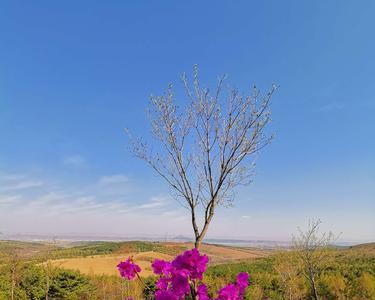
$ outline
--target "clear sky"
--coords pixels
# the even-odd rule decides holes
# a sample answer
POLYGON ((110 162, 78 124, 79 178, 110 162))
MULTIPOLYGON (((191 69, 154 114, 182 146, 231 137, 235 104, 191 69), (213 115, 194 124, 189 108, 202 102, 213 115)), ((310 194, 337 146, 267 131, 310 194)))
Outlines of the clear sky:
POLYGON ((219 210, 208 235, 212 237, 253 237, 271 239, 286 239, 311 218, 322 218, 324 228, 342 233, 342 240, 375 241, 375 37, 375 1, 290 1, 268 0, 262 1, 92 1, 2 1, 0 5, 0 231, 4 233, 80 234, 101 235, 192 235, 187 212, 171 199, 168 187, 146 167, 126 150, 128 140, 122 129, 129 126, 134 132, 147 137, 149 133, 145 112, 150 94, 160 94, 170 81, 177 82, 181 72, 191 72, 194 64, 198 64, 203 82, 212 85, 218 75, 227 74, 231 84, 246 92, 254 82, 264 91, 276 82, 280 87, 273 99, 273 119, 271 130, 276 133, 276 139, 259 157, 256 176, 253 184, 238 191, 234 208, 219 210))

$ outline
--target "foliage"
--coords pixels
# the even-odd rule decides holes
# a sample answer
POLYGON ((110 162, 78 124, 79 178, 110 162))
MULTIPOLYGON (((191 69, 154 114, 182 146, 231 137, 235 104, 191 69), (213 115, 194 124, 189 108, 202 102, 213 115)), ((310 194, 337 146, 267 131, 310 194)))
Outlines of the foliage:
MULTIPOLYGON (((89 281, 89 279, 78 272, 67 270, 58 270, 56 274, 52 279, 48 295, 50 299, 84 299, 93 288, 89 281)), ((30 263, 22 262, 22 266, 19 271, 20 277, 15 286, 15 295, 14 299, 45 299, 46 295, 45 284, 46 286, 46 281, 45 270, 40 266, 30 263)), ((11 299, 11 292, 12 278, 9 270, 9 266, 5 265, 0 268, 0 299, 11 299)))
POLYGON ((52 299, 82 299, 87 297, 92 287, 90 285, 88 278, 76 271, 64 270, 60 270, 53 279, 50 289, 50 295, 52 299))
POLYGON ((328 262, 331 257, 329 254, 332 249, 330 245, 336 238, 332 232, 326 233, 320 233, 319 229, 321 222, 320 220, 310 220, 306 231, 299 230, 299 236, 293 238, 293 248, 295 249, 296 261, 299 265, 299 270, 308 281, 310 288, 310 297, 317 300, 320 299, 317 288, 317 281, 321 273, 322 269, 328 262))
POLYGON ((20 290, 24 290, 25 293, 28 299, 40 299, 45 298, 45 278, 44 274, 43 269, 37 266, 33 265, 25 265, 23 272, 22 280, 20 283, 20 290))

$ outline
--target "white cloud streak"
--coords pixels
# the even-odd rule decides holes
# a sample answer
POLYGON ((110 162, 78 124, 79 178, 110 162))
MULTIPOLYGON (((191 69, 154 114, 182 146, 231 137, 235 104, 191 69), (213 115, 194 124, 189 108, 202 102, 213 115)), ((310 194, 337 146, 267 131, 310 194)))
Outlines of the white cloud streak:
POLYGON ((130 179, 126 176, 121 174, 118 174, 114 175, 104 176, 99 179, 98 183, 101 185, 119 184, 128 182, 129 180, 130 179))
POLYGON ((2 185, 0 188, 0 192, 11 191, 15 191, 40 187, 44 185, 44 182, 39 180, 24 180, 16 182, 15 183, 13 179, 11 182, 6 183, 2 183, 2 185))
POLYGON ((76 154, 68 156, 63 159, 63 164, 65 165, 78 167, 82 166, 86 164, 86 159, 82 156, 78 154, 76 154))
MULTIPOLYGON (((107 222, 111 219, 115 219, 124 226, 131 226, 130 221, 142 220, 147 223, 152 219, 155 221, 167 213, 175 211, 174 204, 169 197, 157 196, 134 200, 129 191, 129 178, 123 174, 117 174, 102 176, 91 184, 75 187, 67 185, 63 182, 59 184, 51 184, 47 178, 30 180, 38 176, 22 175, 10 175, 2 174, 0 181, 1 185, 0 194, 0 227, 17 232, 36 231, 45 231, 51 229, 54 222, 60 222, 59 227, 60 233, 65 231, 74 230, 81 233, 81 226, 97 228, 97 222, 107 222), (71 228, 70 221, 73 217, 78 222, 76 228, 71 228), (43 228, 37 226, 38 221, 50 225, 43 228), (16 223, 11 220, 23 220, 16 223)), ((180 216, 175 213, 170 218, 177 220, 180 216)), ((138 229, 133 227, 134 233, 138 233, 138 229)))

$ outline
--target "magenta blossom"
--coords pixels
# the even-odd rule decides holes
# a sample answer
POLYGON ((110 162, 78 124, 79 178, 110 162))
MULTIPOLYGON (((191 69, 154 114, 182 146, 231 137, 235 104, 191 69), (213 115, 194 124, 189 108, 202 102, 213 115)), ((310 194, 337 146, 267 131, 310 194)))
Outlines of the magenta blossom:
POLYGON ((198 300, 210 300, 208 294, 207 288, 205 284, 204 285, 203 283, 198 286, 197 291, 198 300))
POLYGON ((243 299, 243 298, 245 291, 249 284, 249 277, 248 273, 244 272, 242 272, 237 275, 236 282, 235 284, 230 284, 221 289, 219 292, 217 300, 239 300, 243 299))
POLYGON ((249 283, 249 274, 245 272, 240 272, 237 276, 236 281, 236 285, 238 288, 239 292, 241 296, 244 294, 246 288, 248 287, 249 283))
MULTIPOLYGON (((155 274, 160 275, 160 277, 156 284, 157 289, 159 293, 155 295, 157 300, 163 299, 160 295, 164 296, 170 294, 161 293, 162 291, 166 292, 170 292, 179 299, 183 299, 191 293, 193 289, 197 293, 199 292, 195 290, 194 284, 198 284, 197 280, 201 280, 207 266, 208 258, 206 255, 201 255, 197 249, 193 249, 184 252, 183 254, 176 257, 171 263, 163 260, 155 260, 152 266, 155 274)), ((208 297, 204 298, 204 294, 203 287, 201 287, 200 296, 199 300, 208 300, 208 297)))
POLYGON ((170 280, 169 278, 162 277, 161 276, 157 282, 156 281, 156 286, 158 290, 166 291, 168 288, 170 280))
MULTIPOLYGON (((171 262, 156 259, 152 264, 152 268, 155 274, 160 276, 156 283, 155 300, 182 300, 187 297, 199 300, 210 300, 206 285, 202 283, 203 275, 207 268, 208 258, 206 255, 201 255, 197 249, 193 249, 184 252, 183 254, 179 255, 171 262)), ((243 300, 245 291, 249 284, 249 274, 242 272, 237 275, 236 282, 223 287, 218 293, 216 300, 243 300)), ((130 280, 137 276, 142 281, 138 274, 141 270, 139 266, 135 264, 130 257, 125 261, 121 262, 118 266, 121 276, 130 280)))
POLYGON ((190 292, 190 286, 188 278, 183 272, 179 273, 178 272, 174 273, 171 279, 171 290, 177 295, 181 297, 185 297, 184 296, 189 294, 190 292))
POLYGON ((125 261, 120 262, 117 266, 118 269, 120 273, 121 277, 124 277, 128 279, 128 280, 132 280, 136 275, 138 273, 142 270, 141 269, 138 265, 134 263, 131 257, 127 257, 129 258, 125 261))
POLYGON ((155 293, 155 299, 160 300, 178 300, 179 298, 173 292, 169 291, 160 291, 160 290, 155 293))
POLYGON ((171 263, 163 260, 155 259, 153 263, 152 262, 152 267, 155 274, 160 275, 165 274, 163 275, 167 275, 171 270, 171 263))
POLYGON ((215 299, 220 300, 240 300, 239 291, 236 285, 234 284, 229 284, 220 290, 217 298, 215 299))
POLYGON ((184 270, 186 271, 191 279, 197 279, 201 280, 203 274, 206 270, 207 265, 208 261, 208 257, 205 255, 200 255, 199 251, 194 248, 194 249, 186 251, 181 255, 177 256, 173 262, 172 261, 172 266, 176 269, 181 271, 184 270))

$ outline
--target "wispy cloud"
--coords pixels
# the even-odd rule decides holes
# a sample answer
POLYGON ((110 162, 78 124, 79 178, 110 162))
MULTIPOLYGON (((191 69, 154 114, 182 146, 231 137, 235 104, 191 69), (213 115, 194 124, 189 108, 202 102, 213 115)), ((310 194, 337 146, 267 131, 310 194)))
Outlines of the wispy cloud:
POLYGON ((129 181, 129 178, 126 176, 122 174, 116 174, 114 175, 104 176, 99 179, 98 183, 102 185, 106 185, 124 183, 129 181))
POLYGON ((14 182, 13 180, 4 185, 4 182, 0 188, 0 191, 14 191, 26 189, 34 188, 43 186, 44 182, 39 180, 24 180, 16 182, 14 182))
POLYGON ((324 105, 319 108, 318 111, 323 112, 341 111, 342 110, 346 108, 346 107, 345 103, 339 102, 332 102, 324 105))
POLYGON ((0 181, 7 181, 20 180, 26 177, 24 176, 26 175, 18 174, 10 173, 6 173, 0 172, 0 181))
POLYGON ((60 184, 52 183, 47 179, 40 179, 36 178, 32 180, 30 176, 14 174, 11 175, 3 174, 0 180, 0 207, 13 205, 17 207, 17 213, 43 215, 41 214, 50 215, 77 214, 87 213, 106 214, 110 213, 115 214, 140 212, 144 211, 151 212, 164 209, 169 203, 169 197, 157 196, 142 200, 136 200, 131 196, 128 188, 123 188, 122 183, 130 182, 128 176, 121 174, 108 175, 100 177, 98 181, 93 183, 79 186, 70 186, 62 182, 60 184))
POLYGON ((12 196, 0 196, 0 206, 7 205, 13 205, 17 203, 21 198, 21 196, 19 195, 14 195, 12 196))
POLYGON ((138 208, 141 209, 157 208, 166 206, 168 204, 169 198, 158 196, 160 197, 152 197, 150 201, 139 206, 138 208))
POLYGON ((167 196, 161 194, 153 196, 146 192, 141 194, 137 188, 133 189, 129 186, 131 182, 128 176, 121 174, 108 175, 80 184, 70 182, 68 178, 62 179, 46 177, 41 174, 15 174, 9 175, 2 172, 2 182, 0 178, 0 219, 3 232, 27 232, 61 234, 71 233, 80 234, 89 233, 94 235, 107 234, 153 234, 167 231, 174 234, 181 234, 184 224, 189 224, 184 210, 167 196), (166 218, 175 224, 172 229, 160 222, 160 218, 166 218), (33 186, 34 188, 25 188, 33 186))
POLYGON ((82 156, 78 154, 76 154, 68 156, 63 159, 63 164, 70 166, 82 166, 86 164, 86 159, 82 156))

